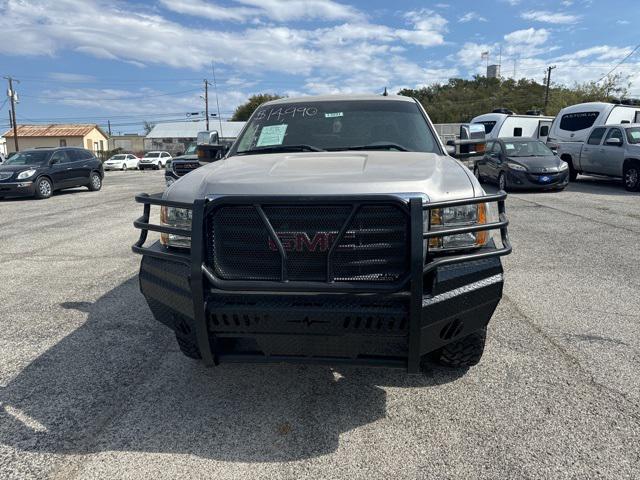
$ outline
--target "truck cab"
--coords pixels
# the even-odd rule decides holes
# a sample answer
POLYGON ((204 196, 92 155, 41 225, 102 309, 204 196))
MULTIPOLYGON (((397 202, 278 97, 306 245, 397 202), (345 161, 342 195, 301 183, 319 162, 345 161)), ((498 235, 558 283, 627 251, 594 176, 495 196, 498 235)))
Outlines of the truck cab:
POLYGON ((622 178, 626 189, 630 191, 638 191, 640 187, 639 175, 640 171, 640 124, 623 123, 604 126, 599 126, 592 128, 585 142, 578 144, 559 144, 558 155, 569 164, 574 173, 574 179, 577 174, 594 174, 622 178))

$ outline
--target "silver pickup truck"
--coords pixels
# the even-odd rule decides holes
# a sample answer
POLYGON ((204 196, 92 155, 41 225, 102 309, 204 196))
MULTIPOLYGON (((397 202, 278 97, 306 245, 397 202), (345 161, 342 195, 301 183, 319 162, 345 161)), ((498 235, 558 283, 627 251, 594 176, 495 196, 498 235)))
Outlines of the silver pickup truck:
POLYGON ((557 155, 569 164, 571 181, 575 180, 578 174, 594 174, 622 178, 626 189, 630 191, 640 191, 640 124, 620 124, 595 127, 591 131, 586 142, 563 142, 558 144, 557 155))
POLYGON ((228 362, 287 362, 337 364, 343 363, 399 367, 416 374, 430 357, 450 367, 466 368, 477 363, 483 353, 487 325, 502 296, 503 274, 500 257, 510 252, 505 213, 505 192, 487 196, 474 176, 460 162, 447 155, 423 107, 411 97, 369 96, 288 98, 264 104, 257 109, 224 159, 204 166, 179 178, 163 195, 140 194, 135 199, 144 205, 144 214, 133 224, 142 231, 133 251, 143 255, 139 277, 141 290, 157 320, 174 330, 182 353, 210 365, 228 362), (160 224, 150 223, 150 206, 160 206, 160 224), (160 232, 160 240, 149 245, 148 232, 160 232))

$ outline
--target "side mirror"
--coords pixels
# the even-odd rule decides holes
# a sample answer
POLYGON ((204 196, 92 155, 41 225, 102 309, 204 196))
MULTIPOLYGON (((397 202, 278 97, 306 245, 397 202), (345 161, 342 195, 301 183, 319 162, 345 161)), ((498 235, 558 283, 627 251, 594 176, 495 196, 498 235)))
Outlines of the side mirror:
POLYGON ((622 146, 622 140, 618 138, 610 138, 606 140, 605 144, 609 146, 622 146))
POLYGON ((447 144, 445 148, 447 154, 452 156, 456 154, 456 149, 455 145, 453 145, 447 144))
POLYGON ((485 140, 486 135, 485 128, 483 124, 464 124, 460 126, 460 140, 469 140, 471 139, 476 140, 485 140))

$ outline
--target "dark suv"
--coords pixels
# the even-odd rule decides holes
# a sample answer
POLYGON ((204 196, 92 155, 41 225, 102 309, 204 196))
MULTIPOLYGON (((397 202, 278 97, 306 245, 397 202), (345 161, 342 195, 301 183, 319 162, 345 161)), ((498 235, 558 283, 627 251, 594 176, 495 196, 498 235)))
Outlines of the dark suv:
POLYGON ((0 198, 7 197, 34 196, 41 199, 48 198, 57 190, 81 186, 86 186, 91 191, 96 191, 101 189, 104 173, 101 161, 90 151, 80 148, 65 148, 42 148, 23 151, 15 154, 0 166, 0 198))

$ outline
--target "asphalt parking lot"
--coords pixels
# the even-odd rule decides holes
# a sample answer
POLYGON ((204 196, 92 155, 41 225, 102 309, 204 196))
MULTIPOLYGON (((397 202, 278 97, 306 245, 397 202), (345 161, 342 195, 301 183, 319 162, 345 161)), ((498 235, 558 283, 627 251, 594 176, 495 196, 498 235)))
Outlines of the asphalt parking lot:
POLYGON ((0 479, 283 478, 585 478, 640 479, 640 293, 640 194, 627 193, 617 182, 583 177, 561 193, 518 193, 510 195, 508 205, 514 254, 505 259, 506 294, 491 324, 487 350, 480 365, 463 374, 435 367, 427 376, 410 376, 395 370, 301 366, 223 366, 210 370, 182 356, 170 332, 155 322, 138 290, 136 276, 139 259, 129 250, 137 235, 131 223, 141 212, 133 200, 134 192, 162 190, 163 172, 108 172, 101 192, 78 189, 57 194, 47 201, 15 200, 0 202, 0 271, 0 479))

